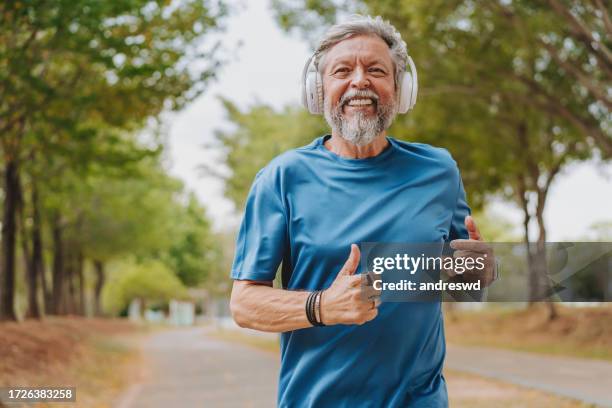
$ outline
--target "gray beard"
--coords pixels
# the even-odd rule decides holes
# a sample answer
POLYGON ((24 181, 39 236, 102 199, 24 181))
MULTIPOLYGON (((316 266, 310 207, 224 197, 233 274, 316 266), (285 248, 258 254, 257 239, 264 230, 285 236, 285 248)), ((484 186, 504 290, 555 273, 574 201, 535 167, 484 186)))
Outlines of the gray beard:
POLYGON ((342 104, 338 103, 336 107, 332 109, 330 99, 324 96, 324 117, 334 133, 340 134, 342 138, 351 143, 358 146, 364 146, 370 144, 376 137, 379 134, 390 126, 396 115, 397 111, 395 101, 385 105, 377 105, 376 117, 369 117, 365 114, 361 112, 355 113, 351 119, 346 120, 342 112, 342 104))

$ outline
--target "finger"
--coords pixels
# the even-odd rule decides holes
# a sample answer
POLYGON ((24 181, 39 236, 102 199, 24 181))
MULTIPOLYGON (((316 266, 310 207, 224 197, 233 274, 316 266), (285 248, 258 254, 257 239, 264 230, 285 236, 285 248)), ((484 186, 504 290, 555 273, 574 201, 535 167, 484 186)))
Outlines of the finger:
POLYGON ((363 277, 362 279, 360 275, 344 275, 349 277, 345 279, 349 280, 348 281, 347 286, 349 288, 359 288, 368 286, 363 284, 363 277))
POLYGON ((380 290, 376 290, 373 286, 363 286, 362 288, 364 297, 369 300, 373 300, 378 297, 380 297, 380 290))
POLYGON ((469 235, 469 239, 480 241, 481 239, 481 235, 472 216, 468 215, 467 217, 466 215, 464 222, 467 229, 469 235))
POLYGON ((366 317, 366 321, 370 321, 377 317, 378 313, 378 310, 375 306, 372 310, 368 311, 366 317))
POLYGON ((355 244, 351 244, 351 251, 349 256, 343 267, 340 271, 338 275, 353 275, 358 267, 360 259, 360 252, 359 247, 355 244))
POLYGON ((373 286, 376 281, 380 281, 381 279, 380 275, 378 275, 372 272, 365 272, 367 273, 360 274, 360 275, 362 279, 362 284, 365 286, 373 286))
POLYGON ((466 250, 458 250, 454 251, 453 256, 455 258, 475 258, 482 257, 484 253, 466 250))
POLYGON ((486 243, 482 241, 478 241, 469 239, 457 239, 450 242, 450 247, 456 250, 464 250, 477 252, 482 253, 486 253, 490 251, 490 246, 486 243))

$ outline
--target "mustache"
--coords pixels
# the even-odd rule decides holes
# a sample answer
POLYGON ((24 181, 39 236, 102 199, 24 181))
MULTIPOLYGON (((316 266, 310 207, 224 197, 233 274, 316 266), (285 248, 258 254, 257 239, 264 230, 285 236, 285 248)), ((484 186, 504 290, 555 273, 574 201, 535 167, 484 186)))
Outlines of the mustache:
POLYGON ((350 99, 357 97, 368 98, 372 99, 377 106, 379 98, 377 94, 373 91, 368 89, 369 90, 349 90, 343 95, 339 101, 339 106, 341 107, 348 103, 350 99))

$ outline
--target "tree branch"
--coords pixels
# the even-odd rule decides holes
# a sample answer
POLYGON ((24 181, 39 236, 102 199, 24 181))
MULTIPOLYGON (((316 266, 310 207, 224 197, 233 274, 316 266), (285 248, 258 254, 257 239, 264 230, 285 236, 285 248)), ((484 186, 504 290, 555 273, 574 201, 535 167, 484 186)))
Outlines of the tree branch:
POLYGON ((524 83, 535 93, 543 97, 546 103, 538 103, 537 98, 529 98, 524 101, 531 104, 535 103, 546 108, 550 111, 555 112, 567 120, 584 134, 593 138, 597 143, 602 152, 605 157, 612 157, 612 138, 604 134, 598 126, 594 126, 586 122, 584 118, 578 116, 561 103, 558 98, 556 98, 545 90, 535 81, 530 78, 516 74, 513 75, 524 83))
POLYGON ((593 0, 593 2, 600 12, 602 13, 603 17, 604 26, 606 30, 606 32, 608 36, 612 36, 612 21, 611 21, 609 12, 603 3, 602 0, 593 0))
POLYGON ((569 22, 572 29, 577 38, 582 42, 594 53, 597 58, 609 67, 612 67, 612 53, 603 42, 597 40, 593 37, 592 32, 583 21, 557 0, 548 0, 549 4, 557 14, 564 18, 569 22), (597 44, 597 49, 592 45, 595 43, 597 44))
POLYGON ((543 41, 539 41, 546 49, 554 60, 567 72, 575 77, 581 85, 585 87, 595 98, 603 103, 608 109, 612 109, 612 100, 609 99, 605 92, 603 92, 604 87, 598 84, 594 84, 586 74, 579 68, 575 65, 561 58, 555 48, 549 44, 548 44, 543 41))

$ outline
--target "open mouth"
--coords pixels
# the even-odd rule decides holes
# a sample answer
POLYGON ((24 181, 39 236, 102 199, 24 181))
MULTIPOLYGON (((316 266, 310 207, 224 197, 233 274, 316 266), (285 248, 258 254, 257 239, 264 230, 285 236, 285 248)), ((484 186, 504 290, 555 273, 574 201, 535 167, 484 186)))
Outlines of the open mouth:
POLYGON ((353 97, 348 99, 343 103, 342 108, 348 108, 358 110, 364 110, 372 108, 375 110, 377 105, 377 101, 373 98, 367 97, 353 97))

